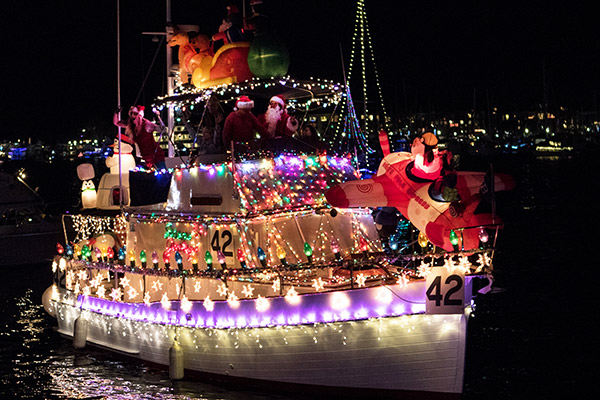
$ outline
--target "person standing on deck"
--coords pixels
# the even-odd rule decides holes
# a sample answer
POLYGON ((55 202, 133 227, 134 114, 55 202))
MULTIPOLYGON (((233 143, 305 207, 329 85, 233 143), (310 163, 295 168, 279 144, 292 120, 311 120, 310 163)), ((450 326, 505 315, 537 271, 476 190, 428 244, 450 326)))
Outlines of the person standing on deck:
POLYGON ((135 143, 138 147, 143 160, 146 165, 151 168, 162 169, 166 168, 165 161, 165 157, 162 149, 158 143, 154 140, 153 132, 160 130, 159 126, 144 118, 144 107, 136 104, 129 109, 127 122, 119 120, 119 115, 121 111, 120 106, 116 111, 113 117, 113 123, 119 127, 125 128, 125 135, 129 136, 135 143))
POLYGON ((223 143, 226 149, 231 149, 231 143, 241 142, 247 144, 255 139, 254 132, 258 132, 263 137, 267 137, 268 133, 266 127, 260 123, 256 116, 250 112, 254 106, 254 102, 248 96, 241 96, 236 102, 236 109, 227 116, 223 130, 223 143))

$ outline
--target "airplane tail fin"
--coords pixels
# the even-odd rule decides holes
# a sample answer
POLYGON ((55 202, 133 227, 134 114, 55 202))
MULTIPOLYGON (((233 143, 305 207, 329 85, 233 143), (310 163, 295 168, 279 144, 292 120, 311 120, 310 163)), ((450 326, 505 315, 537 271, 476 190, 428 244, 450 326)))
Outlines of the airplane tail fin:
POLYGON ((389 141, 387 133, 383 130, 380 130, 379 135, 379 140, 380 144, 383 154, 384 157, 390 154, 390 148, 389 141))

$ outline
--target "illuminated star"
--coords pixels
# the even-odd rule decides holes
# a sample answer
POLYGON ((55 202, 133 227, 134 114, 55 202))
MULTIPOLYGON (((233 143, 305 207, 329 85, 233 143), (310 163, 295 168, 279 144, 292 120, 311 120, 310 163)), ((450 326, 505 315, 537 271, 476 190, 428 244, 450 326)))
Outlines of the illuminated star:
POLYGON ((490 264, 490 258, 488 254, 480 254, 478 257, 478 262, 482 267, 490 264))
POLYGON ((184 295, 181 301, 181 308, 184 312, 189 313, 192 307, 192 302, 184 295))
POLYGON ((199 292, 201 288, 201 284, 199 280, 197 280, 194 284, 194 289, 195 293, 199 293, 199 292))
POLYGON ((217 289, 217 292, 222 296, 226 296, 228 292, 227 286, 226 285, 222 283, 217 289))
POLYGON ((80 280, 87 280, 87 271, 85 270, 81 270, 78 272, 78 276, 80 280))
POLYGON ((260 295, 259 294, 256 300, 256 310, 260 312, 263 312, 269 309, 270 305, 268 299, 265 298, 260 295))
POLYGON ((356 276, 355 281, 357 283, 358 287, 364 287, 367 277, 363 274, 361 273, 356 276))
POLYGON ((208 311, 213 311, 214 309, 214 302, 207 296, 203 302, 203 304, 204 308, 208 311))
POLYGON ((285 300, 290 304, 292 305, 296 305, 300 303, 300 297, 294 287, 291 287, 288 291, 285 296, 285 300))
POLYGON ((130 287, 128 291, 128 295, 130 298, 134 298, 137 297, 138 293, 136 289, 132 287, 130 287))
POLYGON ((89 282, 91 287, 93 288, 97 288, 99 286, 101 278, 100 275, 97 275, 97 276, 90 280, 89 282))
POLYGON ((429 263, 427 263, 422 260, 420 265, 418 267, 417 272, 418 270, 418 275, 422 277, 426 277, 431 271, 432 267, 429 263))
POLYGON ((237 308, 235 307, 239 306, 239 300, 237 294, 236 296, 233 291, 229 293, 227 300, 228 304, 233 308, 237 308))
POLYGON ((452 258, 451 257, 447 257, 444 262, 444 266, 447 270, 451 272, 454 271, 456 266, 452 258))
POLYGON ((129 286, 130 286, 130 280, 125 276, 121 278, 119 283, 125 288, 129 286))
POLYGON ((151 304, 150 301, 150 296, 149 292, 145 292, 143 300, 146 305, 150 305, 151 304))
POLYGON ((82 291, 82 294, 85 296, 89 296, 91 293, 91 288, 89 286, 85 286, 82 291))
POLYGON ((164 309, 169 309, 171 305, 171 304, 168 297, 166 292, 164 292, 161 299, 161 304, 164 309))
POLYGON ((324 289, 324 283, 320 277, 318 278, 313 280, 313 284, 312 287, 314 287, 316 291, 320 291, 324 289))
POLYGON ((298 296, 298 293, 294 288, 292 285, 286 294, 286 297, 289 297, 298 296))
POLYGON ((104 286, 99 286, 96 292, 96 295, 100 298, 104 298, 105 296, 106 290, 104 286))
POLYGON ((406 274, 402 274, 398 280, 397 283, 400 287, 404 287, 409 283, 409 279, 406 274))
POLYGON ((163 285, 161 281, 157 280, 155 280, 152 285, 152 289, 156 291, 157 292, 162 290, 163 285))
POLYGON ((67 289, 71 289, 73 284, 74 276, 75 278, 75 273, 72 271, 68 271, 66 275, 66 283, 67 289))
POLYGON ((279 293, 280 289, 280 283, 279 279, 277 279, 273 281, 272 288, 275 293, 279 293))
POLYGON ((122 295, 121 289, 119 288, 113 288, 110 294, 110 297, 112 297, 113 301, 118 301, 121 299, 122 295))
POLYGON ((250 285, 244 285, 242 291, 243 295, 249 298, 250 296, 251 298, 255 289, 250 285))
POLYGON ((459 260, 459 264, 458 265, 459 269, 465 273, 466 273, 470 272, 471 264, 466 256, 461 256, 459 260))

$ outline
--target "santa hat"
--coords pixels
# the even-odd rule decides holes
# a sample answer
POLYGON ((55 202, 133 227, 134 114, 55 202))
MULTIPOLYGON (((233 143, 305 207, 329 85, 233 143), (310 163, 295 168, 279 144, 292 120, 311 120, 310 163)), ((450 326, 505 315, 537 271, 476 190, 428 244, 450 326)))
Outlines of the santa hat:
MULTIPOLYGON (((134 143, 133 139, 126 135, 120 134, 115 138, 115 140, 116 142, 119 138, 120 136, 121 142, 122 142, 126 143, 132 146, 134 145, 134 143)), ((109 147, 111 147, 115 146, 114 142, 111 146, 110 144, 109 147)))
POLYGON ((135 105, 130 108, 130 111, 134 110, 140 112, 145 110, 145 107, 140 105, 135 105))
POLYGON ((130 108, 129 113, 132 113, 130 112, 135 111, 139 113, 139 114, 143 114, 145 107, 140 105, 135 105, 130 108))
POLYGON ((277 96, 273 96, 270 100, 270 102, 275 102, 281 105, 282 108, 285 108, 285 101, 283 97, 279 95, 275 95, 277 96))
POLYGON ((254 107, 254 101, 252 101, 249 97, 244 95, 244 96, 239 97, 237 101, 236 102, 236 109, 250 109, 254 107))

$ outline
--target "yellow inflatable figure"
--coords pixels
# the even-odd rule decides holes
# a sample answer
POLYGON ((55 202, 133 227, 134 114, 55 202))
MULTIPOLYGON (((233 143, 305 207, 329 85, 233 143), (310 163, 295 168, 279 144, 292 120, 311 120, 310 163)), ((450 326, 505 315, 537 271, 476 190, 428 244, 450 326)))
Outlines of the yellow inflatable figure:
POLYGON ((189 77, 195 69, 200 68, 209 70, 212 60, 212 51, 209 37, 202 34, 192 35, 186 32, 179 32, 168 41, 168 45, 172 47, 179 46, 178 52, 179 72, 179 84, 182 85, 189 82, 189 77))
POLYGON ((215 54, 213 57, 205 57, 198 68, 194 69, 192 73, 192 84, 198 88, 204 88, 218 85, 235 83, 245 81, 254 77, 248 66, 248 55, 250 44, 249 42, 236 42, 223 45, 215 54))

